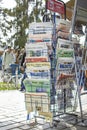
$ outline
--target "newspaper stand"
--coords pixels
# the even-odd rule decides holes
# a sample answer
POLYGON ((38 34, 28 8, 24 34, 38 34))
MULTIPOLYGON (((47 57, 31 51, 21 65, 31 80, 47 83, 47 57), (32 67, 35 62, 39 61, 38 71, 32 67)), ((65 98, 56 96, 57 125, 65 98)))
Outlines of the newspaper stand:
MULTIPOLYGON (((69 30, 71 25, 65 20, 60 20, 59 24, 56 28, 55 20, 54 18, 54 23, 51 22, 31 23, 29 27, 29 37, 28 42, 26 45, 26 71, 29 79, 25 79, 24 82, 26 90, 25 95, 25 101, 27 112, 27 119, 28 119, 30 123, 28 124, 32 125, 32 123, 36 124, 43 124, 49 121, 54 126, 63 119, 63 121, 69 121, 74 116, 76 122, 77 116, 74 112, 76 107, 77 101, 77 89, 75 86, 75 59, 74 55, 73 42, 69 40, 69 30), (41 122, 42 121, 38 119, 46 119, 41 122), (64 23, 61 26, 61 21, 64 23), (68 118, 67 115, 71 115, 68 118), (62 29, 60 28, 63 27, 62 29), (57 39, 58 36, 58 41, 57 39)), ((44 124, 43 127, 45 126, 44 124)))
POLYGON ((56 90, 57 102, 58 108, 56 112, 58 116, 60 121, 62 120, 60 119, 62 119, 67 122, 71 121, 70 124, 75 118, 75 123, 77 119, 77 115, 75 113, 77 101, 76 95, 77 91, 77 88, 75 86, 75 70, 73 70, 74 68, 74 62, 75 64, 74 55, 74 49, 72 47, 73 42, 69 41, 71 40, 63 39, 58 39, 57 50, 57 58, 56 73, 57 71, 56 76, 57 76, 56 83, 56 90))
POLYGON ((27 113, 27 120, 29 120, 29 124, 32 125, 32 123, 36 125, 37 124, 43 124, 49 122, 46 126, 42 125, 44 127, 49 127, 49 123, 52 124, 53 114, 50 109, 50 93, 51 87, 50 70, 51 68, 49 54, 51 53, 52 49, 51 45, 52 41, 53 26, 52 22, 43 22, 37 23, 33 22, 35 23, 31 23, 29 27, 29 37, 28 42, 26 45, 26 59, 25 57, 26 63, 26 72, 28 76, 29 77, 24 80, 25 89, 26 87, 25 98, 25 102, 27 113))
POLYGON ((50 8, 54 6, 49 6, 51 1, 49 0, 47 2, 47 9, 52 10, 50 11, 56 12, 61 14, 65 19, 60 19, 58 24, 56 27, 55 19, 55 12, 54 14, 54 24, 53 39, 52 43, 53 53, 51 60, 51 71, 52 77, 51 75, 52 85, 52 90, 51 97, 52 101, 51 104, 51 109, 53 113, 53 123, 54 127, 55 125, 57 126, 59 121, 60 122, 62 118, 64 122, 65 121, 69 121, 71 117, 72 119, 74 116, 75 120, 76 122, 77 120, 77 116, 74 112, 76 106, 77 100, 77 95, 76 97, 77 89, 75 86, 76 86, 74 80, 75 82, 75 68, 74 70, 75 65, 75 61, 73 45, 72 41, 69 40, 69 38, 71 23, 70 23, 66 20, 66 10, 65 5, 62 1, 58 1, 58 4, 56 0, 53 0, 53 3, 55 3, 51 5, 53 5, 57 4, 55 8, 50 8), (60 10, 56 10, 56 8, 59 3, 61 5, 60 10), (57 42, 58 39, 58 44, 57 42), (68 119, 67 117, 68 115, 68 119), (61 12, 58 12, 59 11, 61 12))
MULTIPOLYGON (((63 91, 60 91, 59 84, 61 82, 61 78, 59 81, 58 77, 61 76, 61 73, 59 73, 62 65, 63 73, 65 69, 69 71, 71 72, 73 65, 72 63, 74 63, 73 53, 73 49, 71 47, 70 43, 68 44, 64 44, 64 46, 68 45, 69 52, 67 51, 64 52, 65 54, 69 56, 68 59, 71 64, 64 64, 59 56, 60 54, 61 56, 61 52, 58 52, 57 48, 62 48, 63 50, 62 44, 61 47, 58 47, 59 43, 57 43, 57 35, 58 37, 64 36, 63 33, 60 32, 56 26, 55 21, 55 17, 54 19, 54 23, 51 22, 31 23, 29 27, 29 35, 28 42, 26 45, 26 70, 28 77, 29 78, 24 80, 24 84, 26 89, 25 96, 25 103, 27 111, 27 119, 29 120, 29 124, 32 125, 32 123, 37 124, 43 124, 43 125, 43 129, 45 126, 45 129, 50 126, 47 126, 43 123, 50 122, 51 125, 55 126, 55 123, 58 123, 60 119, 60 115, 64 115, 66 113, 67 107, 67 105, 69 110, 71 107, 71 112, 73 111, 72 109, 72 105, 74 102, 72 103, 71 99, 70 99, 68 104, 66 104, 66 100, 70 98, 71 94, 73 93, 71 89, 72 88, 68 89, 70 84, 72 87, 74 75, 72 73, 68 73, 67 76, 66 75, 62 75, 66 77, 64 77, 63 76, 64 83, 67 78, 67 80, 66 84, 63 84, 61 86, 63 91), (42 120, 44 117, 44 119, 41 123, 41 118, 42 120), (58 32, 55 31, 58 30, 58 32), (70 95, 67 94, 69 93, 70 95), (57 116, 57 121, 56 119, 57 116), (50 62, 50 66, 49 64, 50 62), (63 104, 62 102, 63 100, 63 104)), ((68 26, 65 25, 68 29, 69 30, 68 26)), ((65 19, 64 21, 66 23, 67 23, 65 19)), ((66 55, 64 58, 67 57, 66 55)), ((63 3, 62 4, 64 7, 63 3)))

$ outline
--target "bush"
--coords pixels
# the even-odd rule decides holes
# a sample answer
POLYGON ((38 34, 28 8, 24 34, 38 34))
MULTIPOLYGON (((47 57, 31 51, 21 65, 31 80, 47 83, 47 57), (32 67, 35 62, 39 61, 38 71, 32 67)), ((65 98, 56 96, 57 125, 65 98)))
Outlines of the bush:
POLYGON ((19 84, 16 88, 15 84, 10 83, 8 84, 5 82, 0 82, 0 90, 13 90, 21 88, 20 87, 20 86, 19 84))

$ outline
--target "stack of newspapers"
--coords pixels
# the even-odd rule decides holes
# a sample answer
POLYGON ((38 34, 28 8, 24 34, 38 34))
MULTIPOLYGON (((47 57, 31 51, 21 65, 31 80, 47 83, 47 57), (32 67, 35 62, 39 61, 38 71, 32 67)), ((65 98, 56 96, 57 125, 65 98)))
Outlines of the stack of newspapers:
POLYGON ((50 94, 50 66, 51 68, 49 54, 50 54, 52 50, 52 45, 51 47, 52 41, 52 34, 53 26, 51 22, 41 22, 39 23, 31 23, 29 27, 29 30, 28 41, 26 45, 26 72, 28 76, 28 77, 24 82, 26 89, 26 91, 31 92, 45 92, 49 94, 50 94))
POLYGON ((35 22, 30 24, 29 29, 28 42, 27 42, 25 47, 26 49, 26 59, 25 57, 26 63, 26 71, 28 78, 27 77, 24 81, 25 88, 26 90, 25 95, 25 99, 26 109, 28 113, 28 119, 31 119, 38 115, 42 115, 51 121, 52 121, 52 114, 50 111, 50 96, 51 82, 50 71, 51 69, 50 56, 52 52, 52 40, 53 24, 50 22, 45 22, 35 23, 35 22))

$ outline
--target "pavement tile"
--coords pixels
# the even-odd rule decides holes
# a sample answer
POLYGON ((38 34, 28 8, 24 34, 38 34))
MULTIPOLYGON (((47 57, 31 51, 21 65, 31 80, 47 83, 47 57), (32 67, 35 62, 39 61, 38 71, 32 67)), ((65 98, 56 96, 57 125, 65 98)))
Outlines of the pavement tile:
POLYGON ((13 123, 15 124, 11 124, 6 126, 1 127, 0 130, 3 130, 1 129, 5 130, 9 130, 14 128, 18 128, 24 125, 20 123, 13 123))
POLYGON ((11 121, 12 120, 13 122, 14 118, 15 117, 11 117, 7 118, 9 117, 5 117, 2 119, 0 119, 1 122, 7 121, 11 121))
POLYGON ((25 120, 25 118, 17 118, 19 119, 14 119, 15 122, 24 122, 25 120))
MULTIPOLYGON (((0 119, 3 119, 5 116, 4 115, 0 115, 0 119)), ((1 112, 1 111, 0 110, 0 112, 1 112)))
POLYGON ((3 127, 1 127, 0 130, 8 130, 3 127))
POLYGON ((8 115, 18 117, 20 116, 25 115, 28 113, 24 110, 22 111, 17 111, 15 112, 13 111, 14 112, 8 115))
POLYGON ((18 127, 21 128, 22 130, 26 130, 30 129, 30 126, 26 124, 26 125, 21 126, 23 127, 18 127))
POLYGON ((42 125, 37 125, 37 129, 45 129, 45 130, 51 127, 49 123, 46 123, 42 125))
POLYGON ((32 128, 32 130, 39 130, 36 128, 32 128))
POLYGON ((12 128, 14 129, 10 129, 13 130, 22 130, 19 128, 12 128))
POLYGON ((16 123, 12 121, 5 121, 7 122, 2 122, 0 123, 0 127, 6 126, 12 124, 16 123))
POLYGON ((3 124, 0 120, 0 127, 4 125, 3 124))

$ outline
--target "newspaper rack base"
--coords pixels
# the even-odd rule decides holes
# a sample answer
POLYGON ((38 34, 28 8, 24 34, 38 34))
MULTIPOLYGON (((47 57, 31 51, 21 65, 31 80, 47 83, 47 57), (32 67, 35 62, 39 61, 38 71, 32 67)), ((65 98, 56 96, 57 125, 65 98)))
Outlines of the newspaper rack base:
POLYGON ((25 95, 25 104, 27 112, 27 117, 28 115, 27 119, 28 117, 29 123, 30 125, 35 124, 35 125, 39 124, 43 124, 45 123, 46 125, 47 121, 50 125, 49 127, 53 126, 52 125, 53 114, 52 113, 50 110, 50 99, 48 95, 49 94, 43 93, 34 93, 26 92, 25 95))

